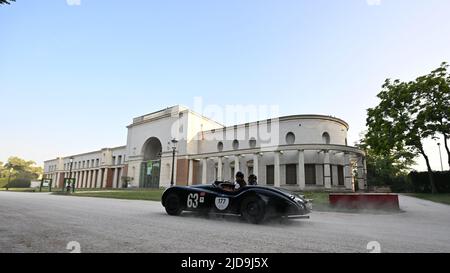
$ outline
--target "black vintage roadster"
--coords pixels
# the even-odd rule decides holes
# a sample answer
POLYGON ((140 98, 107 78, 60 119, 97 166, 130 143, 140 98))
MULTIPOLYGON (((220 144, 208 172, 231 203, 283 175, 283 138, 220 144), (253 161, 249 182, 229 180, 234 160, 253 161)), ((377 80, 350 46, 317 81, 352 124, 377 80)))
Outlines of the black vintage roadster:
POLYGON ((240 215, 249 222, 256 224, 260 223, 266 219, 278 217, 289 218, 310 218, 306 215, 311 212, 312 208, 311 202, 303 197, 283 189, 270 187, 258 186, 246 186, 234 191, 234 183, 217 181, 210 185, 182 186, 172 187, 166 190, 162 197, 162 204, 169 215, 178 216, 184 211, 192 211, 207 214, 227 214, 240 215))

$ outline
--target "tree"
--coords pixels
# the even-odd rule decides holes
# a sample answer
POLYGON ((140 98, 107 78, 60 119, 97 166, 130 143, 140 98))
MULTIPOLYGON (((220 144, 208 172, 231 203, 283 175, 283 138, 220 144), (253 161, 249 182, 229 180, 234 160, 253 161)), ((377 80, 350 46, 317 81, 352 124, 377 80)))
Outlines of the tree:
POLYGON ((4 170, 5 172, 4 164, 1 160, 0 162, 0 178, 3 178, 4 176, 4 170))
POLYGON ((425 111, 421 111, 421 101, 417 99, 417 93, 413 91, 418 90, 418 82, 402 82, 399 80, 392 81, 388 78, 382 87, 382 91, 377 96, 381 100, 378 106, 368 109, 366 142, 373 150, 375 154, 387 157, 392 154, 396 154, 404 159, 411 155, 422 155, 426 162, 427 166, 432 193, 437 193, 437 189, 434 182, 433 174, 427 153, 426 155, 422 141, 433 133, 426 125, 426 116, 425 111))
POLYGON ((443 136, 444 144, 448 157, 448 164, 450 168, 450 150, 449 146, 450 130, 450 74, 447 70, 449 65, 443 62, 442 65, 437 69, 433 71, 428 75, 417 78, 414 92, 417 94, 417 97, 420 101, 421 114, 425 120, 425 128, 429 133, 430 136, 435 137, 439 134, 443 136))
POLYGON ((355 146, 362 150, 364 150, 366 155, 367 169, 367 183, 372 186, 393 186, 400 178, 404 178, 409 172, 414 162, 415 155, 410 153, 402 152, 398 152, 392 149, 389 154, 383 154, 385 155, 378 154, 368 145, 364 135, 359 142, 355 146))
POLYGON ((15 0, 0 0, 0 5, 7 4, 8 4, 9 6, 10 2, 15 2, 15 0))
POLYGON ((43 171, 42 167, 34 166, 37 164, 33 161, 29 160, 29 161, 22 159, 18 157, 10 157, 7 163, 3 165, 5 166, 3 168, 8 174, 11 168, 12 170, 12 176, 16 178, 28 179, 32 180, 33 179, 37 179, 43 172, 43 171))

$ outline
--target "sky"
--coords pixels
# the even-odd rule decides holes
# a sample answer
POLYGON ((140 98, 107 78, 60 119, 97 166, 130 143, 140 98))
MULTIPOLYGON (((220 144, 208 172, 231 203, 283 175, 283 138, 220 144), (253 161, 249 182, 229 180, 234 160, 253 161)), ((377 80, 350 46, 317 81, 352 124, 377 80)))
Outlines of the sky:
MULTIPOLYGON (((221 0, 121 0, 18 0, 10 5, 0 6, 0 161, 6 161, 9 156, 19 156, 43 164, 44 160, 126 144, 127 130, 132 118, 177 104, 194 107, 199 97, 204 105, 262 105, 277 106, 280 115, 301 114, 324 114, 342 118, 350 124, 349 143, 354 143, 365 128, 366 110, 377 105, 377 96, 386 78, 411 80, 436 68, 444 61, 450 62, 450 0, 221 0)), ((439 152, 435 141, 427 141, 426 146, 433 169, 440 170, 439 152)), ((419 157, 416 169, 425 171, 425 162, 419 157)), ((448 168, 445 152, 442 148, 444 168, 448 168)), ((234 122, 251 122, 244 117, 234 122)), ((217 120, 228 125, 235 124, 225 120, 217 120)))

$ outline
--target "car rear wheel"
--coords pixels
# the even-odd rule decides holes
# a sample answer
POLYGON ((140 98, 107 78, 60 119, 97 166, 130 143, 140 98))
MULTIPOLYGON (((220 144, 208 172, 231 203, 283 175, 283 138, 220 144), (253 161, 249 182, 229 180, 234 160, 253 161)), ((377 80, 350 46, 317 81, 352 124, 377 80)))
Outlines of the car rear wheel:
POLYGON ((180 199, 178 195, 173 193, 169 195, 168 195, 165 202, 165 206, 166 212, 170 215, 175 216, 179 216, 182 212, 182 208, 180 199))
POLYGON ((256 196, 252 196, 245 198, 241 205, 241 212, 243 217, 249 222, 254 224, 258 224, 262 222, 265 218, 266 210, 265 205, 263 200, 256 196))

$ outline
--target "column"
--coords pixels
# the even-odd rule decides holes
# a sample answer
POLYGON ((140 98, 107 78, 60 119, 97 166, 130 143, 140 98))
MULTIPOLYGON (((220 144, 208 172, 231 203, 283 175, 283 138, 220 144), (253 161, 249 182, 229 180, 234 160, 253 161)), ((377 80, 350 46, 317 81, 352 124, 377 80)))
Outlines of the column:
POLYGON ((364 169, 363 171, 364 179, 365 189, 368 190, 367 172, 367 162, 366 157, 363 157, 363 165, 364 169))
POLYGON ((82 174, 79 170, 77 173, 77 180, 76 182, 77 188, 81 188, 81 184, 82 174))
POLYGON ((205 159, 202 159, 202 183, 203 185, 207 184, 207 158, 203 158, 205 159))
POLYGON ((345 188, 350 190, 354 190, 352 188, 352 178, 350 162, 349 154, 345 152, 344 157, 344 172, 345 188))
POLYGON ((299 150, 298 155, 298 179, 297 183, 302 191, 303 190, 304 190, 306 186, 305 175, 305 167, 304 152, 303 150, 299 150))
POLYGON ((357 160, 357 164, 358 182, 358 187, 360 191, 365 190, 365 184, 364 171, 363 160, 362 156, 359 156, 357 160))
POLYGON ((117 184, 117 175, 118 169, 116 168, 114 168, 113 175, 113 183, 112 187, 115 188, 116 188, 117 184))
POLYGON ((253 174, 257 176, 258 178, 259 172, 259 154, 257 153, 253 155, 253 174))
POLYGON ((73 172, 72 176, 75 180, 75 182, 74 187, 77 188, 78 178, 78 172, 76 171, 74 172, 73 172))
POLYGON ((280 187, 281 185, 281 179, 280 162, 280 152, 276 151, 274 155, 274 186, 276 187, 280 187))
POLYGON ((218 157, 218 163, 217 180, 219 181, 223 181, 223 157, 218 157))
POLYGON ((88 177, 86 185, 86 188, 90 188, 91 187, 92 175, 92 171, 88 171, 88 177))
POLYGON ((235 155, 237 156, 234 156, 234 160, 235 166, 234 172, 232 179, 236 178, 234 177, 236 174, 236 173, 240 171, 240 167, 239 160, 240 162, 239 155, 235 155))
POLYGON ((118 188, 122 188, 122 180, 123 172, 124 168, 119 168, 118 183, 118 188))
POLYGON ((324 156, 324 184, 326 189, 331 189, 331 178, 330 161, 330 155, 329 151, 325 151, 324 156))
POLYGON ((107 184, 108 174, 109 169, 107 168, 105 168, 104 171, 104 175, 102 183, 102 187, 100 188, 106 188, 107 184))
POLYGON ((85 188, 86 187, 87 175, 87 171, 83 171, 83 177, 82 188, 85 188))
POLYGON ((194 160, 189 160, 189 166, 188 181, 188 185, 192 185, 193 183, 193 178, 194 164, 194 160))
POLYGON ((98 172, 97 179, 95 187, 97 188, 101 188, 102 180, 102 170, 100 169, 98 169, 98 172))

